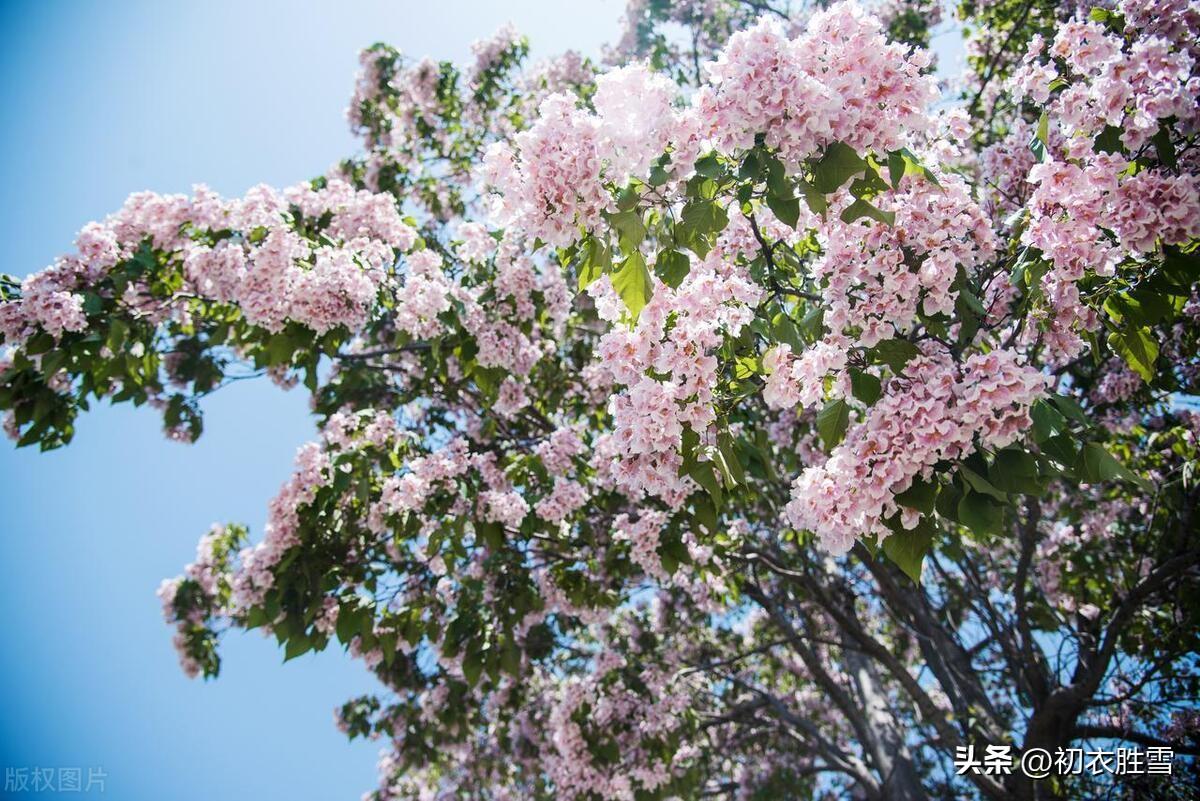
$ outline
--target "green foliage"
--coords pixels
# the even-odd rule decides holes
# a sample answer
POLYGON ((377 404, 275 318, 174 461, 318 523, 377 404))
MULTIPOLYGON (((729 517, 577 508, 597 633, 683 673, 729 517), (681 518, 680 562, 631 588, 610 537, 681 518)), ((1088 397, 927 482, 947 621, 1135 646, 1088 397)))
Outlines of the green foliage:
POLYGON ((644 259, 639 252, 634 251, 624 261, 621 266, 612 276, 612 285, 629 310, 635 320, 652 295, 653 289, 651 278, 644 259))

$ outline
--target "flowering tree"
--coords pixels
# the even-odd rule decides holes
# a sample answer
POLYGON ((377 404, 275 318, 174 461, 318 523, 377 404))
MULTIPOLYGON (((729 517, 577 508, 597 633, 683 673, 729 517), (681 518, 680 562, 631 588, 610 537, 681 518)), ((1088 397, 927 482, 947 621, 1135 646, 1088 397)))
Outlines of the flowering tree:
POLYGON ((1126 797, 1182 797, 1199 747, 1197 443, 1200 417, 1186 408, 1198 385, 1200 6, 1125 0, 1096 9, 1031 2, 965 3, 960 11, 974 43, 962 103, 943 103, 924 49, 940 6, 921 2, 880 8, 888 23, 848 2, 811 10, 756 2, 635 0, 607 69, 575 54, 526 66, 527 43, 511 29, 476 45, 473 66, 407 60, 385 44, 367 49, 348 115, 364 149, 321 178, 281 191, 259 186, 240 199, 136 194, 109 219, 82 228, 73 253, 24 280, 0 280, 0 408, 18 445, 63 446, 78 412, 99 398, 157 407, 172 439, 199 437, 203 396, 256 374, 309 392, 320 436, 300 449, 257 543, 241 525, 218 525, 202 538, 195 561, 159 591, 185 671, 215 677, 222 631, 256 628, 277 639, 287 659, 340 642, 386 688, 337 712, 345 732, 386 741, 376 798, 1090 798, 1098 778, 954 770, 955 749, 993 744, 1054 751, 1093 741, 1174 748, 1176 778, 1113 776, 1105 790, 1126 797))

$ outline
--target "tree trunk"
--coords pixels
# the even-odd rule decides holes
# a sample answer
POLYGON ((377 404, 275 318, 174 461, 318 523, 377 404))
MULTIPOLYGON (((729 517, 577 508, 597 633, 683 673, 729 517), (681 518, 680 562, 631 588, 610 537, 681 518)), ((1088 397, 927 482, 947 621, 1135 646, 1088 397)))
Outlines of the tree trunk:
POLYGON ((875 736, 862 744, 868 761, 879 773, 881 786, 881 797, 890 801, 924 801, 928 798, 899 725, 892 712, 885 694, 880 689, 880 683, 873 663, 859 652, 848 648, 845 652, 850 677, 863 704, 863 709, 869 728, 875 736))

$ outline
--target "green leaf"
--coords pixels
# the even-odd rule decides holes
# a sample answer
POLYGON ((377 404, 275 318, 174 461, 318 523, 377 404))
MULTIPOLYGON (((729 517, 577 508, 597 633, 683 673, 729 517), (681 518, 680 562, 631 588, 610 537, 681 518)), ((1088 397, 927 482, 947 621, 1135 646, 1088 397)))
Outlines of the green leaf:
POLYGON ((612 255, 610 250, 605 244, 595 237, 588 237, 580 254, 578 282, 578 287, 580 291, 584 290, 592 283, 603 275, 612 266, 612 255))
POLYGON ((766 198, 767 205, 778 219, 794 229, 797 225, 799 218, 799 200, 795 198, 782 198, 769 193, 766 198))
POLYGON ((356 612, 356 608, 344 605, 339 608, 339 613, 336 621, 335 630, 339 641, 344 644, 348 644, 352 639, 360 633, 360 619, 356 612))
POLYGON ((31 356, 41 354, 46 352, 53 348, 55 344, 54 338, 49 334, 44 332, 40 332, 27 339, 24 345, 24 353, 31 356))
POLYGON ((745 484, 745 472, 737 455, 734 439, 728 431, 721 431, 717 438, 718 448, 728 473, 734 484, 745 484))
POLYGON ((313 642, 306 636, 300 635, 289 638, 285 649, 284 663, 308 652, 312 648, 313 642))
POLYGON ((1072 398, 1067 396, 1056 394, 1049 396, 1050 401, 1067 417, 1087 428, 1091 424, 1086 414, 1083 410, 1079 403, 1072 398))
POLYGON ((1124 146, 1121 140, 1122 129, 1119 127, 1108 125, 1095 138, 1093 144, 1093 151, 1097 153, 1103 153, 1120 154, 1124 152, 1124 146))
POLYGON ((129 325, 124 321, 119 319, 115 319, 111 322, 106 342, 107 346, 115 353, 119 353, 123 350, 125 341, 129 331, 129 325))
POLYGON ((473 644, 468 649, 463 660, 462 666, 464 677, 468 685, 472 687, 476 685, 482 672, 483 664, 482 651, 473 644))
POLYGON ((824 330, 824 315, 825 309, 820 306, 815 306, 806 312, 800 323, 799 332, 805 339, 810 344, 814 343, 821 338, 824 330))
POLYGON ((617 203, 617 207, 619 211, 628 211, 635 208, 641 202, 641 197, 634 183, 632 182, 619 192, 617 203))
POLYGON ((703 200, 690 203, 684 207, 681 216, 682 221, 698 233, 705 236, 715 235, 723 230, 728 223, 728 217, 723 207, 714 200, 703 200))
POLYGON ((721 478, 723 486, 727 488, 735 486, 738 483, 735 477, 734 472, 726 460, 724 451, 719 448, 715 448, 711 446, 706 446, 705 453, 710 463, 714 465, 721 478))
POLYGON ((633 252, 623 263, 621 267, 611 278, 613 287, 624 302, 635 320, 652 295, 652 285, 651 278, 644 259, 639 252, 633 252))
POLYGON ((901 372, 906 364, 920 352, 916 345, 904 339, 891 339, 879 343, 869 351, 873 362, 886 364, 891 367, 893 371, 897 373, 901 372))
POLYGON ((927 518, 922 517, 917 526, 912 530, 896 529, 881 542, 883 553, 915 582, 920 584, 924 557, 931 549, 935 527, 927 518))
POLYGON ((1126 467, 1101 444, 1093 442, 1089 442, 1084 444, 1079 457, 1078 469, 1082 480, 1091 483, 1097 483, 1117 478, 1122 479, 1143 487, 1148 487, 1148 483, 1139 477, 1126 467))
POLYGON ((853 367, 850 371, 850 376, 853 396, 868 406, 872 406, 880 397, 882 390, 881 380, 875 375, 853 367))
POLYGON ((793 195, 787 176, 785 166, 778 158, 768 155, 765 159, 767 174, 766 180, 768 193, 779 198, 787 198, 793 195))
POLYGON ((1004 506, 979 493, 967 491, 959 501, 957 512, 960 521, 975 533, 983 535, 999 534, 1003 531, 1004 513, 1004 506))
POLYGON ((1175 308, 1168 295, 1158 291, 1146 289, 1140 289, 1129 292, 1111 295, 1104 304, 1104 309, 1117 324, 1125 323, 1135 326, 1153 325, 1168 320, 1174 316, 1175 308))
POLYGON ((805 346, 795 325, 789 316, 784 311, 780 311, 771 318, 771 332, 774 339, 789 345, 797 352, 803 351, 805 346))
POLYGON ((1044 400, 1037 400, 1031 408, 1031 416, 1033 423, 1033 435, 1036 442, 1041 443, 1056 433, 1063 431, 1067 428, 1066 420, 1062 414, 1044 400))
POLYGON ((997 451, 993 464, 989 468, 988 476, 991 484, 1004 492, 1026 494, 1040 494, 1044 487, 1039 480, 1037 461, 1031 454, 1012 448, 997 451))
POLYGON ((750 150, 744 157, 738 171, 738 177, 742 180, 749 180, 751 183, 755 182, 762 166, 756 150, 750 150))
POLYGON ((928 514, 933 512, 939 488, 937 483, 928 482, 918 477, 914 479, 910 487, 904 491, 895 495, 895 501, 900 505, 928 514))
POLYGON ((1042 453, 1064 467, 1072 467, 1076 462, 1078 453, 1074 439, 1068 433, 1061 433, 1050 437, 1039 443, 1042 453))
POLYGON ((481 540, 485 543, 493 550, 500 550, 504 544, 504 532, 502 526, 496 522, 488 521, 477 521, 475 524, 475 530, 481 540))
POLYGON ((837 399, 826 404, 817 415, 816 424, 819 435, 827 449, 831 449, 841 442, 849 426, 849 406, 844 399, 837 399))
POLYGON ((639 211, 631 210, 609 215, 609 220, 618 232, 620 245, 623 252, 627 254, 633 253, 645 239, 647 231, 639 211))
POLYGON ((707 461, 696 461, 686 473, 706 490, 713 501, 715 507, 719 508, 722 502, 723 493, 712 463, 707 461))
POLYGON ((757 356, 751 355, 746 355, 737 358, 735 362, 735 377, 739 380, 744 380, 750 378, 751 376, 763 374, 763 368, 760 360, 757 356))
POLYGON ((799 188, 804 197, 806 203, 814 214, 823 215, 828 209, 828 202, 824 195, 817 190, 813 185, 806 181, 801 180, 798 185, 799 188))
POLYGON ((964 268, 959 265, 953 287, 957 293, 958 299, 963 302, 967 310, 980 317, 986 316, 987 310, 975 292, 972 284, 964 268))
POLYGON ((707 178, 718 179, 724 175, 724 168, 716 154, 712 153, 700 158, 695 164, 695 172, 707 178))
POLYGON ((858 199, 870 200, 879 194, 888 190, 889 186, 880 176, 873 164, 869 163, 862 177, 855 179, 851 184, 849 190, 851 195, 858 199))
POLYGON ((888 152, 888 163, 889 181, 894 189, 903 177, 910 175, 920 175, 936 186, 941 187, 933 172, 923 165, 913 153, 907 148, 901 148, 900 150, 888 152))
POLYGON ((1151 140, 1154 146, 1159 159, 1168 169, 1174 170, 1177 166, 1177 156, 1176 151, 1171 139, 1170 132, 1166 124, 1162 124, 1156 134, 1151 140))
POLYGON ((710 533, 716 533, 719 526, 717 508, 710 495, 693 495, 692 500, 692 509, 694 518, 710 533))
POLYGON ((949 520, 958 521, 958 505, 963 493, 958 483, 953 482, 944 486, 938 494, 935 503, 935 508, 939 515, 949 520))
POLYGON ((692 201, 683 208, 680 221, 674 227, 675 242, 695 252, 699 257, 704 258, 711 249, 717 234, 728 224, 728 217, 724 209, 717 203, 710 199, 692 201))
POLYGON ((1149 383, 1153 380, 1155 373, 1155 364, 1159 354, 1159 347, 1152 337, 1150 329, 1127 325, 1109 334, 1108 339, 1110 347, 1121 356, 1131 369, 1149 383))
POLYGON ((959 465, 959 471, 963 478, 967 483, 975 492, 987 495, 1003 503, 1008 501, 1007 495, 996 487, 991 484, 988 480, 978 473, 965 465, 959 465))
POLYGON ((103 299, 95 293, 91 292, 84 293, 84 301, 82 307, 86 315, 93 316, 99 313, 103 307, 103 299))
POLYGON ((851 177, 865 170, 867 163, 849 146, 841 142, 833 142, 827 146, 822 157, 812 164, 813 185, 817 191, 823 194, 831 194, 839 188, 851 177))
POLYGON ((1174 294, 1189 295, 1192 284, 1200 279, 1200 248, 1186 252, 1177 247, 1172 246, 1163 248, 1163 264, 1161 270, 1155 277, 1154 283, 1156 287, 1171 290, 1174 294))
POLYGON ((515 676, 519 675, 521 663, 521 651, 517 644, 513 639, 509 638, 505 642, 500 652, 500 668, 510 675, 515 676))
POLYGON ((890 226, 894 225, 895 213, 890 211, 883 211, 864 199, 857 199, 843 210, 839 219, 848 224, 862 217, 868 217, 890 226))
POLYGON ((40 372, 47 377, 55 375, 58 371, 66 362, 68 355, 65 351, 56 349, 48 352, 42 358, 40 366, 40 372))
POLYGON ((691 262, 687 254, 674 250, 664 250, 659 252, 655 262, 655 273, 664 283, 673 288, 677 288, 690 271, 691 262))
POLYGON ((678 538, 668 538, 661 543, 658 549, 658 553, 664 569, 667 573, 673 575, 678 569, 679 565, 690 561, 690 556, 686 546, 678 538))

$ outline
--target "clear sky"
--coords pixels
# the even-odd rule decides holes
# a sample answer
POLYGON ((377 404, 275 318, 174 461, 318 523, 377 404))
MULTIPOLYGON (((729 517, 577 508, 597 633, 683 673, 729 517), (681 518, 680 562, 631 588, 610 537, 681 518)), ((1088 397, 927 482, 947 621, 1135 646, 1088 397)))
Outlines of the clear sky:
MULTIPOLYGON (((127 407, 99 408, 81 418, 73 444, 49 455, 0 445, 0 769, 97 768, 105 772, 105 795, 122 801, 286 799, 293 801, 352 799, 373 786, 377 743, 348 744, 332 724, 333 707, 373 687, 364 670, 335 649, 280 666, 280 651, 255 634, 225 638, 223 676, 216 682, 189 681, 178 668, 153 590, 192 559, 197 538, 215 521, 246 522, 259 537, 268 500, 288 474, 293 452, 314 433, 303 395, 249 382, 219 392, 205 404, 206 430, 198 444, 184 447, 164 440, 156 414, 127 407)), ((0 271, 22 275, 40 268, 68 249, 79 226, 117 209, 131 190, 184 191, 197 181, 234 195, 261 181, 281 186, 313 176, 354 149, 342 113, 351 90, 358 49, 375 41, 388 41, 409 54, 465 61, 469 44, 510 20, 530 36, 536 57, 574 47, 592 55, 616 37, 621 0, 583 2, 452 0, 433 2, 67 2, 0 3, 0 238, 7 254, 0 271)))

